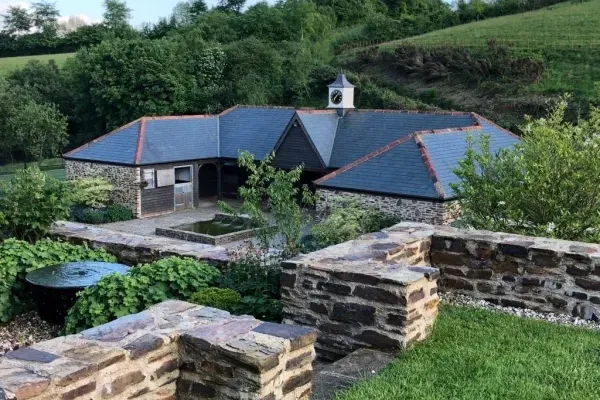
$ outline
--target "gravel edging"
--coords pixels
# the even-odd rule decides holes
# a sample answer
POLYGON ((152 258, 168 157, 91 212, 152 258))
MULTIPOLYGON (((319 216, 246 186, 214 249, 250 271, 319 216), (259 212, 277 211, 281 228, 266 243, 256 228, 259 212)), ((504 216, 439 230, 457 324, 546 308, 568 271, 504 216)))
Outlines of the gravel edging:
POLYGON ((546 321, 552 323, 586 328, 600 331, 600 323, 562 314, 546 313, 537 312, 533 310, 520 308, 500 306, 484 300, 476 299, 465 295, 446 292, 440 294, 440 299, 443 303, 458 306, 469 306, 512 315, 520 317, 546 321))
POLYGON ((42 320, 34 310, 17 316, 11 321, 5 325, 0 326, 0 357, 10 351, 29 346, 35 343, 51 339, 58 336, 62 326, 52 325, 42 320))

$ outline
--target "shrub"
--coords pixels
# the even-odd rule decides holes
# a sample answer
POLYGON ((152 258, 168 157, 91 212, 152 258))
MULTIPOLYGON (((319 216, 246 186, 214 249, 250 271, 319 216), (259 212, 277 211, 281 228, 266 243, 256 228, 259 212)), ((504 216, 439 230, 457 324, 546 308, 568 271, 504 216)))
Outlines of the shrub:
POLYGON ((104 215, 104 222, 107 223, 124 221, 128 221, 134 218, 133 212, 129 209, 123 205, 119 204, 114 204, 106 207, 104 215))
POLYGON ((82 213, 82 222, 89 224, 99 224, 103 223, 104 219, 104 214, 101 210, 93 209, 85 209, 82 213))
POLYGON ((152 305, 170 299, 188 300, 195 293, 212 285, 220 274, 216 268, 189 258, 170 257, 150 264, 145 264, 132 269, 128 275, 111 275, 104 278, 95 286, 89 288, 80 293, 76 303, 67 316, 65 329, 69 334, 91 327, 100 325, 129 314, 140 312, 152 305))
POLYGON ((239 314, 248 314, 262 320, 281 322, 282 307, 280 301, 280 276, 281 272, 279 256, 265 257, 263 253, 250 244, 245 248, 233 254, 231 262, 225 267, 221 276, 218 281, 220 287, 233 289, 242 295, 242 301, 234 311, 239 314))
POLYGON ((106 178, 97 177, 95 178, 87 178, 70 181, 72 188, 73 203, 88 208, 103 208, 108 201, 109 195, 114 187, 106 178))
POLYGON ((190 301, 194 303, 233 312, 238 309, 242 300, 242 296, 234 290, 226 288, 219 288, 213 287, 211 288, 203 289, 192 295, 190 301))
POLYGON ((48 234, 51 226, 54 221, 68 218, 71 201, 70 191, 67 183, 59 181, 51 177, 47 176, 36 167, 30 167, 17 172, 0 197, 0 213, 4 216, 0 220, 0 231, 18 239, 34 242, 48 234))
POLYGON ((98 250, 93 250, 85 246, 74 245, 45 239, 33 244, 13 239, 9 239, 0 244, 0 321, 7 322, 15 315, 29 307, 30 303, 25 287, 25 277, 28 272, 41 268, 62 263, 80 261, 95 261, 116 262, 116 258, 102 249, 98 250))
POLYGON ((515 148, 495 152, 489 137, 471 138, 467 153, 455 171, 459 181, 451 186, 459 200, 464 222, 473 228, 535 236, 541 236, 568 240, 598 242, 600 238, 600 146, 600 109, 592 108, 590 119, 581 119, 576 126, 564 120, 568 102, 562 101, 548 117, 536 120, 528 119, 523 129, 524 135, 515 148))
POLYGON ((345 242, 346 241, 355 239, 363 234, 378 231, 399 222, 395 219, 387 216, 381 212, 375 209, 362 207, 359 202, 352 200, 346 200, 338 198, 331 198, 331 212, 323 221, 313 226, 311 240, 307 240, 308 250, 313 250, 345 242))

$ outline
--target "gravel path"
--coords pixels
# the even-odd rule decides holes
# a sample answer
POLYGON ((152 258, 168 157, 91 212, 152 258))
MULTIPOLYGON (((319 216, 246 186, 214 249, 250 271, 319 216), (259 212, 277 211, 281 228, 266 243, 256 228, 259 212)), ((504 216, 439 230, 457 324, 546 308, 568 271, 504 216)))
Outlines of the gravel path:
POLYGON ((465 295, 450 293, 440 293, 441 301, 447 304, 462 306, 471 306, 509 314, 521 317, 547 321, 552 323, 582 327, 590 329, 600 330, 600 323, 581 319, 567 315, 548 313, 540 313, 532 310, 512 307, 506 307, 493 304, 484 300, 475 299, 465 295))
POLYGON ((36 312, 30 312, 20 315, 6 325, 0 326, 0 356, 10 351, 59 336, 60 326, 50 324, 40 319, 36 312))

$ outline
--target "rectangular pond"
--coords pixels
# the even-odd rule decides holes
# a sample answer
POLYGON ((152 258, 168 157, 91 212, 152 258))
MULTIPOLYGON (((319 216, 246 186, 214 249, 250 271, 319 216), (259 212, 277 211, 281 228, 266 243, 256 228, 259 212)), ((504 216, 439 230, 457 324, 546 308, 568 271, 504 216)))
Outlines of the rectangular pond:
POLYGON ((169 228, 156 228, 155 232, 157 236, 164 236, 177 239, 206 244, 219 245, 243 240, 251 238, 255 235, 256 229, 252 225, 250 218, 221 214, 216 214, 212 220, 204 221, 199 221, 192 223, 169 228))

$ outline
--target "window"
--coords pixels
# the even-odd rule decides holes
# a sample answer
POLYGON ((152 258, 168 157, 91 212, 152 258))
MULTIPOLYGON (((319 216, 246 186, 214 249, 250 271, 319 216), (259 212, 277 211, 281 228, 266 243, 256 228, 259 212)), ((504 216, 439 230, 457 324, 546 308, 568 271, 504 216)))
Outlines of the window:
POLYGON ((146 169, 143 171, 144 177, 144 179, 146 183, 145 189, 153 189, 156 187, 155 182, 155 173, 154 169, 146 169))

